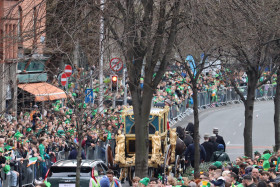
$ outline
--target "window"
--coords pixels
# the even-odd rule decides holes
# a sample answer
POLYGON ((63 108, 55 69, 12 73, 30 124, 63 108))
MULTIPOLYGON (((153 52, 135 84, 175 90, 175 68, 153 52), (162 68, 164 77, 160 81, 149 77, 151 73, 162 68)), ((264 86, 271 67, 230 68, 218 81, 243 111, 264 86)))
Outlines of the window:
POLYGON ((100 164, 99 162, 94 168, 94 170, 98 173, 98 177, 99 176, 105 175, 105 173, 101 165, 100 164))

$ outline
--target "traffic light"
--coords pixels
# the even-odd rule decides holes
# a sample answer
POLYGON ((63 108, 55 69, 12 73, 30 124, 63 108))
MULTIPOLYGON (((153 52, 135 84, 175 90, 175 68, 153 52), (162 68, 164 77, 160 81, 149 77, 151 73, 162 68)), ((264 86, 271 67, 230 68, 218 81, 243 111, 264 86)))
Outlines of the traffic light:
POLYGON ((113 75, 112 77, 111 75, 111 91, 113 92, 117 92, 118 88, 118 76, 117 75, 113 75))

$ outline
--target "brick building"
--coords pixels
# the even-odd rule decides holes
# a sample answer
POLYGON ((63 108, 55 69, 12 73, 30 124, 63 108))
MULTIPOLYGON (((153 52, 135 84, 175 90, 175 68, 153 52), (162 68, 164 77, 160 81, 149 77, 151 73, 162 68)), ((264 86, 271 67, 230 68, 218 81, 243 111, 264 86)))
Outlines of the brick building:
POLYGON ((45 32, 45 20, 46 10, 44 1, 40 0, 26 0, 22 1, 16 0, 0 0, 0 116, 5 111, 11 110, 17 111, 18 84, 34 82, 46 81, 47 77, 43 72, 44 70, 44 65, 47 59, 43 54, 44 48, 45 32))

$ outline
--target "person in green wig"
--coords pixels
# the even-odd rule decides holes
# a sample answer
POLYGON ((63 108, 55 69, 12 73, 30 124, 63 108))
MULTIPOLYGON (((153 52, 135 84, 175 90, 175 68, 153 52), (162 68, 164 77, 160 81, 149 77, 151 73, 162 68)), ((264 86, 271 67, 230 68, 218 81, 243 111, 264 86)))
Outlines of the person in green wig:
POLYGON ((263 160, 264 158, 263 167, 264 171, 268 171, 269 167, 270 169, 270 164, 269 159, 272 155, 269 153, 265 153, 267 154, 262 155, 263 160))

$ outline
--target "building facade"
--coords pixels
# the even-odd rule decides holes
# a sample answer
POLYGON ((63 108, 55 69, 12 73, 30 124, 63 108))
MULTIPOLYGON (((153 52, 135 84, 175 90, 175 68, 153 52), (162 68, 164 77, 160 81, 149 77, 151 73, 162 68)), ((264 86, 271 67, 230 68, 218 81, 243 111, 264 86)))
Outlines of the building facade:
POLYGON ((17 111, 18 83, 28 83, 34 81, 35 77, 40 77, 39 73, 43 71, 44 64, 46 61, 46 57, 44 57, 45 21, 46 10, 44 1, 40 0, 26 0, 22 1, 16 0, 0 0, 0 115, 10 110, 17 111))

